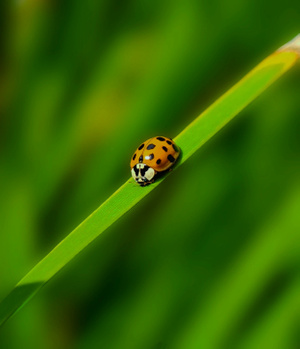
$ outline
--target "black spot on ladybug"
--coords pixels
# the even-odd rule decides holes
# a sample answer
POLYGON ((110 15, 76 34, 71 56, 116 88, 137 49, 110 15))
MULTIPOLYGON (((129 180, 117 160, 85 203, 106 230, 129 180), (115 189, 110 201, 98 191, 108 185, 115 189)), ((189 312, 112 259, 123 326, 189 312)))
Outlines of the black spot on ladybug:
POLYGON ((141 150, 144 146, 144 142, 143 145, 142 143, 138 149, 139 150, 141 150))
POLYGON ((169 140, 165 141, 170 145, 173 143, 169 140))
POLYGON ((155 145, 153 144, 149 144, 147 147, 148 150, 154 149, 155 147, 155 145))
POLYGON ((156 164, 160 165, 159 164, 161 163, 161 159, 158 159, 156 162, 156 164))
POLYGON ((153 153, 145 157, 145 160, 152 160, 154 158, 154 154, 153 153))
POLYGON ((165 141, 165 138, 161 137, 156 137, 156 139, 158 139, 160 141, 165 141))
POLYGON ((178 152, 178 149, 176 145, 174 144, 172 144, 173 148, 175 151, 176 152, 178 152))
POLYGON ((133 168, 136 175, 137 177, 139 172, 139 171, 135 165, 134 168, 133 168))
POLYGON ((139 162, 143 162, 143 155, 141 155, 139 159, 139 162))
POLYGON ((167 157, 170 162, 174 162, 175 160, 175 158, 170 154, 169 153, 168 157, 167 157))
POLYGON ((166 152, 168 152, 168 149, 164 146, 161 148, 166 152))
POLYGON ((135 153, 132 159, 135 160, 136 156, 136 155, 135 153))

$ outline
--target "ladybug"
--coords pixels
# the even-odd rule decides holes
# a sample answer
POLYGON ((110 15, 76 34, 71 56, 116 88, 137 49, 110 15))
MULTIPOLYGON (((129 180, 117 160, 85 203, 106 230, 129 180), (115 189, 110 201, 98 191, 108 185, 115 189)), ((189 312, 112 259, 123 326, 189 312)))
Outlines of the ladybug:
POLYGON ((175 143, 172 139, 166 137, 158 136, 149 139, 142 143, 137 149, 132 157, 130 162, 131 172, 132 176, 137 183, 141 186, 145 186, 153 183, 157 174, 167 170, 171 168, 174 164, 178 158, 180 154, 180 149, 175 143))

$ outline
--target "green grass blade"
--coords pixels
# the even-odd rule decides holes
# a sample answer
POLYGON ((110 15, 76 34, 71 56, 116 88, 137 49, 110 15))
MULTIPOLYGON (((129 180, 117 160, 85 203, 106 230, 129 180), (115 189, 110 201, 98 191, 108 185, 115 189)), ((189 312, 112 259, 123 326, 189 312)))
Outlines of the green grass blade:
MULTIPOLYGON (((167 177, 167 175, 150 186, 143 188, 137 186, 131 178, 122 186, 60 243, 21 280, 12 291, 0 304, 0 324, 4 323, 8 318, 18 310, 47 282, 71 260, 105 230, 149 193, 167 177)), ((268 57, 255 68, 197 118, 174 139, 182 149, 182 156, 176 167, 180 166, 184 162, 211 137, 236 115, 256 97, 287 70, 293 66, 300 56, 300 35, 292 41, 268 57)))

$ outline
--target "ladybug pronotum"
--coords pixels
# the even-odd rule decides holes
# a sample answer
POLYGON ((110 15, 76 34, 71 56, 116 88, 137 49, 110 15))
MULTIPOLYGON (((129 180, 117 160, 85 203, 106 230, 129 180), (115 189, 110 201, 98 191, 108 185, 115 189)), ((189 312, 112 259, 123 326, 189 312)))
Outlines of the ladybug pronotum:
POLYGON ((158 136, 149 139, 141 144, 137 149, 132 157, 130 162, 131 172, 132 176, 137 183, 141 186, 145 186, 153 183, 157 174, 167 170, 171 168, 174 164, 178 158, 180 154, 180 149, 175 143, 172 139, 166 137, 158 136))

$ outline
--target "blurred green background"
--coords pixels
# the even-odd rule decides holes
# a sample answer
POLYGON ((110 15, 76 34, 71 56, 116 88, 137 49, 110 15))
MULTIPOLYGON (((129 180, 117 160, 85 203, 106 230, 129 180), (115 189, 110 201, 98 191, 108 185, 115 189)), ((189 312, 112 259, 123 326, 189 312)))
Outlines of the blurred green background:
MULTIPOLYGON (((297 34, 300 27, 300 2, 295 0, 282 3, 270 1, 123 0, 63 0, 16 0, 1 2, 0 7, 0 194, 0 298, 4 297, 34 265, 130 176, 129 160, 137 145, 156 134, 174 137, 202 111, 265 57, 297 34)), ((110 228, 56 277, 27 305, 0 330, 0 348, 64 349, 69 348, 141 349, 238 348, 300 348, 300 152, 299 85, 300 71, 298 65, 263 94, 145 199, 110 228)))

